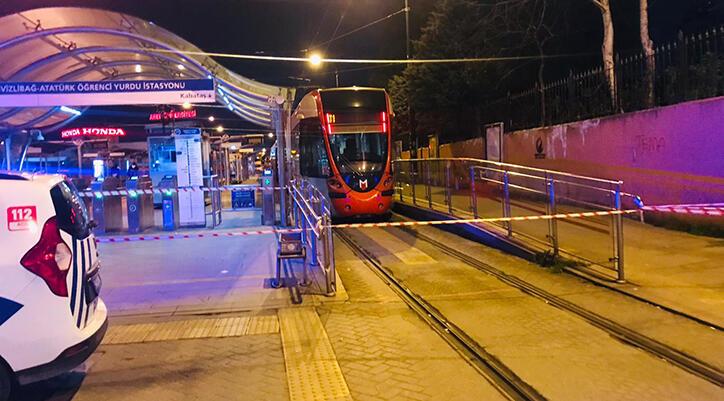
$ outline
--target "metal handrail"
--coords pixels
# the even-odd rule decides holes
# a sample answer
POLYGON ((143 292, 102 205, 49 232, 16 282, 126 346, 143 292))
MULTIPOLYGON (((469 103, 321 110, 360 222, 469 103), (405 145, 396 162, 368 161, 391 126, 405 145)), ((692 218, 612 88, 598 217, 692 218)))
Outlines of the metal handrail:
POLYGON ((516 168, 548 174, 552 174, 595 181, 610 184, 622 184, 622 181, 611 180, 585 176, 553 170, 549 170, 526 166, 480 159, 470 158, 430 158, 428 159, 397 159, 393 161, 393 163, 404 162, 412 162, 445 161, 465 161, 485 164, 489 164, 502 167, 516 168))
MULTIPOLYGON (((622 181, 609 180, 550 170, 471 158, 433 158, 429 159, 399 159, 394 161, 399 200, 403 203, 406 190, 405 184, 410 186, 408 194, 413 205, 431 209, 440 208, 440 202, 433 202, 433 187, 444 187, 445 210, 450 216, 463 218, 470 212, 475 218, 479 218, 479 184, 485 185, 483 194, 492 189, 501 193, 491 198, 492 202, 502 204, 501 217, 512 217, 511 197, 518 197, 525 201, 545 206, 545 215, 554 215, 559 205, 569 205, 583 209, 622 210, 622 197, 630 197, 640 203, 640 197, 621 192, 622 181), (453 207, 453 192, 464 188, 465 182, 469 182, 469 209, 453 207), (535 180, 518 182, 512 179, 521 177, 535 180), (424 186, 424 191, 417 191, 415 186, 424 186), (451 178, 452 171, 456 171, 455 178, 451 178), (459 175, 462 168, 467 173, 459 175), (463 188, 457 187, 462 182, 463 188)), ((601 254, 592 253, 586 248, 574 252, 559 246, 558 220, 547 219, 547 233, 529 234, 530 226, 505 220, 502 224, 509 237, 528 238, 548 246, 555 257, 562 252, 606 269, 613 269, 616 273, 616 281, 624 282, 623 235, 623 215, 616 214, 611 216, 611 224, 608 229, 611 239, 604 242, 613 244, 613 252, 607 256, 608 262, 601 262, 601 254)), ((597 230, 584 224, 582 229, 597 230)), ((491 204, 488 199, 485 204, 488 209, 491 204)), ((462 195, 458 191, 456 197, 462 195)))
MULTIPOLYGON (((336 292, 336 275, 331 223, 331 214, 325 198, 322 192, 305 180, 292 180, 288 188, 292 202, 295 227, 301 230, 303 242, 311 247, 311 251, 307 254, 311 256, 310 266, 320 266, 325 277, 326 295, 334 296, 336 292), (319 251, 321 246, 321 265, 319 259, 319 251)), ((305 273, 307 268, 305 263, 305 273)))

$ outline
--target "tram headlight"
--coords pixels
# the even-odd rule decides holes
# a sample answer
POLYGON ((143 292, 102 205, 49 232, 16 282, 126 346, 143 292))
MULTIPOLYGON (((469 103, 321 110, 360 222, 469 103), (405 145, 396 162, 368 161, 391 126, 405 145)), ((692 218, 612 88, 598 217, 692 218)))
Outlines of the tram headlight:
POLYGON ((342 188, 342 184, 337 180, 333 178, 327 181, 329 186, 335 188, 340 189, 342 188))

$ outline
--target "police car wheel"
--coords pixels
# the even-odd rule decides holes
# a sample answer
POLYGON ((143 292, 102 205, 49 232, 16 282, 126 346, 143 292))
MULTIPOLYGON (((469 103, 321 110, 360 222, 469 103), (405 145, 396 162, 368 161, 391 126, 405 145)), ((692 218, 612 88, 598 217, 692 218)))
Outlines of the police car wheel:
POLYGON ((5 401, 9 400, 12 388, 12 380, 9 372, 5 366, 4 366, 0 360, 0 401, 5 401))

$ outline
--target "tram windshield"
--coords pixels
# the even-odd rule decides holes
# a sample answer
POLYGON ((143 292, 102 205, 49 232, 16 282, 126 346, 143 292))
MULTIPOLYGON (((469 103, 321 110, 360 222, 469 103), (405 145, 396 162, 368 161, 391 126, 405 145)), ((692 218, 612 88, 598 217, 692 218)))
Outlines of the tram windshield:
POLYGON ((351 134, 334 134, 329 136, 329 140, 332 156, 339 170, 343 175, 352 174, 364 175, 372 173, 378 173, 384 170, 387 159, 387 152, 388 148, 387 139, 387 135, 383 133, 355 133, 351 134))

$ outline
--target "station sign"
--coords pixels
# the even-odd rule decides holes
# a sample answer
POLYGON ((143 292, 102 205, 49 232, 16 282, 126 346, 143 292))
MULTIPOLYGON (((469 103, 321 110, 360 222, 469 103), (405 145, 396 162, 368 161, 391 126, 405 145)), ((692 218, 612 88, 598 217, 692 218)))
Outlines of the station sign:
POLYGON ((159 121, 163 120, 167 121, 172 120, 184 120, 193 119, 197 117, 197 112, 194 108, 193 110, 171 111, 160 113, 154 113, 149 115, 149 121, 159 121))
POLYGON ((66 129, 61 131, 61 139, 70 139, 80 137, 117 137, 126 136, 125 130, 121 128, 95 127, 88 128, 80 128, 66 129))
POLYGON ((88 81, 66 82, 0 82, 0 107, 36 107, 122 105, 153 104, 212 103, 216 101, 216 94, 213 79, 196 79, 182 80, 144 80, 122 81, 88 81))

